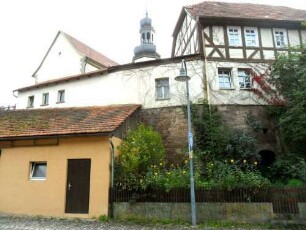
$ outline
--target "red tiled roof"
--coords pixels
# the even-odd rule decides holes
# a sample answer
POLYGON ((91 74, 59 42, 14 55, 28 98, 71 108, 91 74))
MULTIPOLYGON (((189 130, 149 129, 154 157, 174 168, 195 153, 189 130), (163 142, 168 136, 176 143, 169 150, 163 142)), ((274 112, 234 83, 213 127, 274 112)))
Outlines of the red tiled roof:
POLYGON ((34 109, 4 111, 0 112, 0 139, 5 140, 5 139, 25 137, 62 135, 83 134, 91 134, 108 133, 115 130, 131 115, 141 106, 139 105, 115 105, 111 106, 78 107, 66 108, 34 109))
POLYGON ((108 67, 118 65, 116 62, 103 55, 95 50, 76 39, 68 34, 61 31, 66 37, 74 47, 74 48, 82 54, 95 61, 101 64, 106 67, 108 67))
POLYGON ((209 17, 224 18, 222 17, 229 18, 258 19, 275 20, 302 21, 306 21, 306 11, 282 6, 275 6, 258 4, 244 3, 230 3, 220 2, 206 1, 201 3, 190 6, 186 6, 185 8, 192 16, 209 17))

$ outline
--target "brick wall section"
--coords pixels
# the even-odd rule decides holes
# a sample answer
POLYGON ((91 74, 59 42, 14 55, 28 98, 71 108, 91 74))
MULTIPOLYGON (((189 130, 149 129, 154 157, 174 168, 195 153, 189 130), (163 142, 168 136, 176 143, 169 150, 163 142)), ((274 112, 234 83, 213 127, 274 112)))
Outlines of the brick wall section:
MULTIPOLYGON (((142 109, 140 113, 140 118, 141 122, 153 126, 155 130, 161 134, 167 153, 167 158, 175 162, 177 161, 177 154, 182 153, 186 153, 187 145, 187 121, 182 107, 163 107, 165 108, 142 109)), ((250 111, 254 117, 263 122, 263 127, 267 128, 266 134, 262 131, 255 133, 257 140, 257 146, 256 144, 257 151, 264 150, 270 150, 275 152, 276 148, 275 130, 275 126, 272 120, 267 116, 264 106, 253 106, 231 105, 218 105, 218 111, 220 112, 221 118, 225 125, 231 128, 244 129, 249 127, 245 123, 245 118, 250 111)))

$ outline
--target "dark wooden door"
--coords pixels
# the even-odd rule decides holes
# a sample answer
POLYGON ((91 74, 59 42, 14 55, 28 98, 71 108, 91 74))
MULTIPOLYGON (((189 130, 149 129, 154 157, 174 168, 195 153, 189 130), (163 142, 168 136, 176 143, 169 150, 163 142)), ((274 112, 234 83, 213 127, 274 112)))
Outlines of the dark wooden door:
POLYGON ((68 171, 67 175, 66 198, 66 204, 65 213, 88 213, 89 207, 89 201, 90 183, 90 179, 91 159, 68 159, 68 171))

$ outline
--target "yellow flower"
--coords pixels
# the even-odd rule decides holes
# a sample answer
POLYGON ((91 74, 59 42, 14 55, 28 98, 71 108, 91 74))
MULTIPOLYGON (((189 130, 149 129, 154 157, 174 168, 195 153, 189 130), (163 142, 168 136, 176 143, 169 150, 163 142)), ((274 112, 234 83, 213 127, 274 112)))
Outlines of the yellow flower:
POLYGON ((160 165, 161 166, 164 164, 161 162, 160 165))
POLYGON ((243 162, 244 163, 248 162, 244 159, 243 162))
POLYGON ((167 172, 168 175, 172 174, 170 173, 172 172, 167 172))
POLYGON ((188 162, 187 160, 184 161, 186 165, 188 162))
POLYGON ((183 174, 187 173, 185 172, 187 171, 183 171, 183 174))
POLYGON ((259 164, 255 161, 254 164, 255 165, 259 164))
POLYGON ((156 165, 154 165, 154 168, 156 168, 156 165))
POLYGON ((232 159, 229 161, 232 163, 234 163, 234 160, 232 159))
POLYGON ((214 166, 214 164, 212 163, 209 165, 214 166))

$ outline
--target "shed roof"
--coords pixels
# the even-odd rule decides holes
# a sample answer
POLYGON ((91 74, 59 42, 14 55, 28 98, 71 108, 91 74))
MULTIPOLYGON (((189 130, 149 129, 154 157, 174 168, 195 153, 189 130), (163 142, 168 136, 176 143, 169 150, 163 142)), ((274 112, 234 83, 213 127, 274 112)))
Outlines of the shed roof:
POLYGON ((109 133, 116 130, 120 125, 138 109, 140 108, 140 105, 135 105, 116 105, 104 106, 82 107, 59 108, 41 109, 29 109, 4 111, 0 112, 0 140, 25 137, 36 137, 81 134, 102 134, 109 133))

